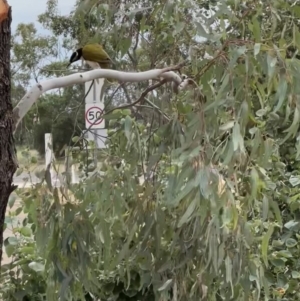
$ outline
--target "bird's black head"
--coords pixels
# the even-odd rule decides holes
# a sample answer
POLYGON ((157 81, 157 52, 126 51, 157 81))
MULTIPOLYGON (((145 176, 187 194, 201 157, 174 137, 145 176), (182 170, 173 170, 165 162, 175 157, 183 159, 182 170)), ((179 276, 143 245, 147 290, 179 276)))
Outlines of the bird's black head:
POLYGON ((72 63, 81 59, 82 55, 82 48, 77 49, 75 52, 73 52, 70 58, 69 63, 67 67, 69 67, 72 63))

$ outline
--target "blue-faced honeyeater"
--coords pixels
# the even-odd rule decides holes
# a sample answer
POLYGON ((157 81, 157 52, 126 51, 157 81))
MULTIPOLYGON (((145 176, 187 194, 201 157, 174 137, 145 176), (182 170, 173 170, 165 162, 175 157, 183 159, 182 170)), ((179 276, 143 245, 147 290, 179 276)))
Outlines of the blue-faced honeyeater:
POLYGON ((100 68, 99 67, 99 66, 104 69, 109 69, 112 63, 113 64, 114 64, 110 57, 109 56, 100 44, 95 43, 93 44, 88 44, 83 47, 78 49, 71 55, 68 66, 69 67, 72 63, 81 59, 84 59, 89 66, 94 69, 100 68))

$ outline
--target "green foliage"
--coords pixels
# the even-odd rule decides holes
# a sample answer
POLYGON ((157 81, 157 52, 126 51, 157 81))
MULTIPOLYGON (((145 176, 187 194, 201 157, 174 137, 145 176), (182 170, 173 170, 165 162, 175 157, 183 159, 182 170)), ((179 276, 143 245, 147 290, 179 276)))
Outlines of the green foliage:
MULTIPOLYGON (((12 230, 12 235, 6 238, 4 245, 4 249, 7 255, 11 260, 10 262, 2 266, 2 273, 1 290, 1 296, 3 300, 29 300, 40 301, 44 300, 46 283, 45 278, 41 277, 43 270, 42 258, 39 257, 35 246, 35 242, 32 236, 32 226, 30 223, 30 217, 24 219, 22 225, 18 221, 18 216, 23 210, 22 206, 18 206, 13 214, 6 217, 6 227, 12 230)), ((10 199, 9 206, 12 207, 16 198, 15 196, 10 199)))
POLYGON ((44 36, 42 37, 37 34, 37 30, 33 23, 25 24, 20 23, 18 26, 14 35, 12 39, 12 54, 13 54, 11 63, 13 64, 14 74, 14 81, 22 85, 28 85, 31 78, 38 82, 40 78, 40 69, 42 65, 49 61, 49 57, 58 55, 55 46, 56 46, 57 38, 55 37, 44 36))
MULTIPOLYGON (((193 85, 175 96, 170 86, 166 85, 147 95, 137 110, 115 110, 106 115, 109 135, 106 149, 101 152, 103 177, 96 174, 86 178, 82 183, 52 192, 40 185, 22 195, 24 212, 26 212, 37 249, 31 259, 31 271, 26 276, 48 284, 40 289, 39 293, 46 293, 46 300, 67 300, 83 298, 87 291, 102 300, 169 300, 174 296, 174 300, 300 300, 299 289, 299 141, 298 134, 300 122, 299 91, 299 56, 300 44, 298 24, 300 13, 298 6, 288 1, 264 2, 242 1, 182 1, 161 3, 157 1, 105 2, 91 0, 78 3, 74 12, 65 17, 57 16, 55 1, 49 1, 48 11, 39 20, 56 34, 65 34, 65 45, 73 46, 88 41, 103 41, 119 63, 120 69, 141 70, 173 64, 187 58, 192 62, 181 71, 193 78, 193 85), (215 11, 213 17, 203 8, 215 11), (215 27, 206 31, 213 22, 215 27), (138 180, 142 175, 145 181, 138 180)), ((111 102, 112 88, 108 88, 106 101, 112 106, 121 102, 130 103, 137 99, 148 83, 129 84, 124 91, 115 93, 111 102)), ((74 98, 69 95, 48 96, 40 102, 40 110, 46 115, 51 104, 53 114, 44 123, 56 130, 54 120, 62 111, 60 101, 67 107, 67 101, 74 98)), ((23 275, 17 282, 5 289, 6 297, 24 285, 25 279, 23 275)), ((8 239, 6 246, 9 252, 15 248, 8 239)), ((65 124, 65 114, 60 123, 65 124)), ((65 132, 71 142, 72 137, 65 132)), ((20 248, 27 246, 25 241, 20 248)))
MULTIPOLYGON (((73 87, 59 90, 59 93, 44 95, 25 117, 19 126, 16 133, 16 140, 18 144, 32 146, 42 154, 44 153, 44 134, 48 132, 53 132, 55 151, 57 155, 63 147, 70 144, 71 135, 81 133, 83 126, 83 113, 84 109, 82 105, 84 96, 83 91, 82 87, 73 87)), ((38 82, 46 77, 59 76, 63 76, 66 72, 66 67, 64 57, 59 61, 53 62, 53 58, 58 59, 62 50, 58 46, 58 36, 40 36, 32 22, 30 24, 19 24, 12 40, 12 61, 11 61, 13 72, 12 97, 15 105, 24 96, 27 86, 33 81, 38 82)))

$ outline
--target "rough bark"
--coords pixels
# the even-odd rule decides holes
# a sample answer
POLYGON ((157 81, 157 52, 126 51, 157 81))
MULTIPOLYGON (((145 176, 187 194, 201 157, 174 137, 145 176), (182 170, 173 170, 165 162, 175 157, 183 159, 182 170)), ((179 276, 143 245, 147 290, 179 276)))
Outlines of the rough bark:
POLYGON ((2 258, 3 235, 5 215, 7 205, 10 194, 16 187, 12 183, 14 174, 17 168, 16 152, 15 150, 13 134, 13 116, 12 111, 13 109, 11 99, 11 88, 10 65, 10 54, 11 32, 11 8, 9 8, 7 16, 0 24, 0 263, 2 258))

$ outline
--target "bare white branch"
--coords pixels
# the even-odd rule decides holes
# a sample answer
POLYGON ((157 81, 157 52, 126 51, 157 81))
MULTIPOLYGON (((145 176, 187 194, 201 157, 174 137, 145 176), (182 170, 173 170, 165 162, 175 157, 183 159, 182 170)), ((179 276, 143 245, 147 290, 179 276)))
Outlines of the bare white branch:
MULTIPOLYGON (((98 69, 89 71, 82 73, 78 73, 62 77, 50 79, 44 81, 33 86, 20 101, 13 111, 15 126, 14 132, 15 131, 19 123, 42 94, 50 90, 64 87, 76 84, 81 84, 96 79, 101 78, 114 79, 123 82, 139 82, 157 78, 163 78, 174 83, 175 90, 178 90, 178 88, 182 82, 182 80, 179 75, 172 71, 172 68, 164 68, 162 69, 155 69, 143 72, 126 72, 107 69, 98 69)), ((174 70, 179 68, 174 67, 174 70)))

